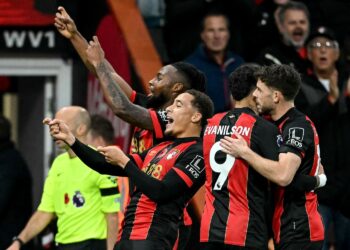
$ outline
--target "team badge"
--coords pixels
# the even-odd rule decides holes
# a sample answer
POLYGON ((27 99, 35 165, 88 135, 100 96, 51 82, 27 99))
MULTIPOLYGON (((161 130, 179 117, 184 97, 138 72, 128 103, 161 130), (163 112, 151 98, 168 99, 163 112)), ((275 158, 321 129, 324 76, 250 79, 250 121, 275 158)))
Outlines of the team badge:
POLYGON ((169 160, 173 158, 175 156, 180 152, 178 149, 173 149, 175 150, 170 151, 167 156, 166 159, 169 160))

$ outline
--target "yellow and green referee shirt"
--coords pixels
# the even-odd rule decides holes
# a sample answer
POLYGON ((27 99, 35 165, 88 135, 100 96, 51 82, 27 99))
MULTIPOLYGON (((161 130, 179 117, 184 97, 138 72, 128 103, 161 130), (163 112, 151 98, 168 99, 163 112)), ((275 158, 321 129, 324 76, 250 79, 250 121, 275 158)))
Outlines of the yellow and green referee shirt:
POLYGON ((120 210, 120 195, 118 190, 116 178, 112 176, 102 175, 86 166, 78 157, 70 158, 67 152, 55 158, 46 180, 41 202, 38 208, 39 211, 56 213, 58 219, 57 223, 58 233, 56 234, 55 241, 63 244, 83 241, 89 239, 105 239, 107 235, 107 224, 105 214, 117 212, 120 210))

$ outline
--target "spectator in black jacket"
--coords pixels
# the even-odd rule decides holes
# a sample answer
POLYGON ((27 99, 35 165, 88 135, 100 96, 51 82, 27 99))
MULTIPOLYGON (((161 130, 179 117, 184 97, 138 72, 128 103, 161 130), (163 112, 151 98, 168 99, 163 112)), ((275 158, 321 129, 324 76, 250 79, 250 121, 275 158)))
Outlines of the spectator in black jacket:
POLYGON ((306 6, 300 2, 289 1, 287 4, 283 5, 277 9, 277 13, 275 15, 277 26, 281 36, 281 40, 263 50, 257 60, 258 63, 263 65, 280 64, 287 64, 294 67, 302 74, 306 74, 308 66, 306 58, 306 52, 304 48, 304 43, 308 36, 309 32, 309 12, 306 6))
MULTIPOLYGON (((0 249, 4 249, 11 244, 13 237, 20 233, 21 229, 24 227, 32 212, 32 179, 27 165, 19 151, 15 149, 13 142, 10 140, 11 136, 11 125, 8 119, 1 115, 0 116, 0 191, 0 249)), ((32 249, 29 244, 21 249, 32 249)))

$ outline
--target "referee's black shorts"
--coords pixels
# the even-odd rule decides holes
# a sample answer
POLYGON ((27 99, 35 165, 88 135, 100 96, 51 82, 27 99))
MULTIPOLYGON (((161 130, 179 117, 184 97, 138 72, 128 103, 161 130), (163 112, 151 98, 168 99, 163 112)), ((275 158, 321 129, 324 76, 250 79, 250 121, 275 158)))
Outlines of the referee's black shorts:
POLYGON ((87 240, 79 242, 66 244, 56 243, 56 249, 59 250, 107 250, 107 244, 105 239, 99 240, 101 239, 89 239, 91 240, 87 240))

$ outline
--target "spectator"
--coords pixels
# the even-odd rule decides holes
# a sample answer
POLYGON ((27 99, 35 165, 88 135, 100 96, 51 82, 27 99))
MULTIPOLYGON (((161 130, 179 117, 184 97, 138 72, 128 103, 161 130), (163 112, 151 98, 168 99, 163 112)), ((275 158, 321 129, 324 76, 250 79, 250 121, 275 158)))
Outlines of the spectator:
POLYGON ((215 109, 215 113, 226 111, 233 107, 233 102, 228 85, 228 75, 243 63, 243 59, 239 56, 228 50, 228 44, 230 36, 229 27, 229 21, 227 17, 221 13, 215 12, 210 12, 203 18, 201 35, 202 43, 198 47, 186 60, 188 62, 192 64, 205 73, 207 77, 207 83, 206 92, 213 101, 215 109))
POLYGON ((278 42, 264 49, 258 57, 257 62, 262 65, 281 64, 286 64, 295 67, 300 73, 304 75, 307 73, 308 65, 306 58, 306 51, 304 47, 304 43, 308 36, 309 32, 309 13, 307 8, 303 3, 299 2, 289 1, 288 3, 279 7, 276 14, 276 22, 281 38, 278 42))
POLYGON ((255 30, 251 31, 250 38, 254 40, 250 43, 255 46, 250 46, 249 50, 249 58, 256 59, 257 55, 264 49, 269 46, 270 46, 280 39, 280 34, 277 27, 275 17, 275 13, 278 7, 285 4, 289 2, 289 0, 271 0, 267 1, 263 1, 257 5, 254 17, 254 26, 255 30))
POLYGON ((337 67, 337 63, 340 54, 339 45, 333 32, 328 28, 320 26, 310 36, 307 43, 308 57, 312 64, 312 74, 305 79, 300 92, 296 100, 296 106, 313 120, 318 131, 320 143, 320 155, 328 178, 328 182, 326 186, 318 191, 318 196, 320 204, 320 209, 325 227, 325 240, 323 250, 329 249, 331 224, 333 224, 334 230, 335 245, 336 249, 345 249, 349 241, 345 234, 350 226, 350 221, 339 211, 341 199, 339 199, 347 185, 348 180, 341 178, 346 175, 348 166, 344 162, 347 153, 341 145, 344 145, 343 140, 349 136, 349 131, 342 128, 349 124, 346 119, 348 112, 346 105, 345 97, 342 93, 348 77, 341 67, 337 67))
MULTIPOLYGON (((55 238, 58 250, 67 249, 105 249, 112 250, 115 242, 115 233, 106 243, 107 232, 109 228, 118 226, 114 220, 108 220, 111 218, 110 214, 115 214, 119 209, 119 203, 117 203, 118 191, 115 179, 109 176, 104 176, 97 173, 86 167, 74 153, 68 148, 64 142, 59 140, 55 142, 60 148, 68 150, 67 152, 58 156, 54 161, 47 177, 45 184, 41 202, 36 212, 34 213, 25 227, 20 233, 8 250, 13 250, 18 249, 39 233, 57 216, 57 222, 58 232, 55 238)), ((85 142, 90 125, 90 117, 87 111, 81 107, 73 106, 61 108, 56 114, 55 118, 65 120, 76 137, 85 142)))
MULTIPOLYGON (((6 249, 6 247, 10 245, 14 236, 19 234, 21 229, 24 227, 32 212, 32 181, 29 169, 25 161, 19 151, 15 149, 15 147, 11 139, 11 125, 9 120, 2 115, 0 115, 0 183, 1 187, 0 202, 0 249, 6 249)), ((22 248, 27 250, 31 249, 29 245, 22 248)))

